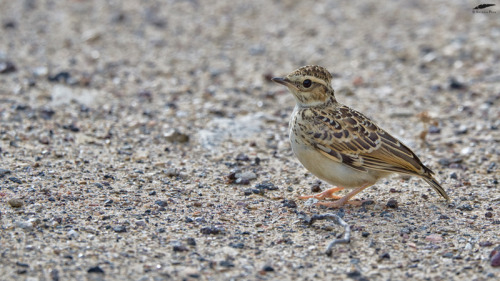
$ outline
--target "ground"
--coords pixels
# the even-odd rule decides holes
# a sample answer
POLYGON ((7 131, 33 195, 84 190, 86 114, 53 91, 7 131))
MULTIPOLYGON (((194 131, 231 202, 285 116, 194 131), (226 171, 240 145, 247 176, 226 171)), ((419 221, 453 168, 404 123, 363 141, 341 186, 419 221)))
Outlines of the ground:
POLYGON ((0 1, 0 273, 3 280, 480 280, 498 280, 500 273, 495 247, 500 246, 499 178, 500 130, 500 6, 474 10, 477 1, 313 1, 48 1, 0 1), (285 88, 269 81, 271 77, 284 75, 306 64, 319 64, 331 70, 338 100, 362 112, 410 146, 435 173, 452 200, 447 203, 421 179, 396 176, 384 180, 356 196, 367 203, 336 210, 314 206, 311 201, 298 200, 298 196, 331 187, 304 169, 292 154, 287 134, 288 120, 295 103, 285 88), (338 213, 352 228, 351 243, 335 245, 332 256, 325 255, 326 244, 343 234, 343 228, 325 220, 308 225, 304 222, 314 214, 338 213))

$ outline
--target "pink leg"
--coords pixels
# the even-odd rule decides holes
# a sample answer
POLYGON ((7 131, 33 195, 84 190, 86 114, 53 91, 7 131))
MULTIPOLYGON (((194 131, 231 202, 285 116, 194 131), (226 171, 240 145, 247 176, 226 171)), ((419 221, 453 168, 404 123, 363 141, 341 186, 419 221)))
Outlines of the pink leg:
POLYGON ((334 187, 336 188, 331 188, 327 190, 317 194, 311 195, 300 196, 299 199, 305 199, 314 198, 320 200, 327 198, 340 199, 343 197, 333 195, 334 192, 340 191, 344 189, 343 187, 334 187))
POLYGON ((330 202, 320 202, 316 204, 332 208, 339 208, 346 204, 350 204, 358 206, 359 206, 363 203, 360 201, 349 201, 352 197, 359 193, 369 186, 373 185, 373 183, 369 183, 357 188, 349 193, 345 196, 336 201, 330 202))

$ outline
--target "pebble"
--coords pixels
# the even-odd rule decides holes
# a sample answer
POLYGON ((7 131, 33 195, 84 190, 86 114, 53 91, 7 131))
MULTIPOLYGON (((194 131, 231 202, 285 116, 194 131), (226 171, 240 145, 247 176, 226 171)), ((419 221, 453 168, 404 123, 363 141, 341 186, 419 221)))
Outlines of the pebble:
POLYGON ((119 233, 123 233, 127 232, 126 226, 120 225, 116 226, 113 226, 113 231, 119 233))
POLYGON ((235 181, 236 184, 241 184, 245 185, 250 183, 250 181, 256 178, 257 178, 257 176, 254 172, 248 171, 245 172, 237 173, 235 175, 236 180, 235 181))
POLYGON ((390 208, 398 208, 398 204, 397 200, 393 199, 391 199, 387 202, 386 206, 390 208))
POLYGON ((100 266, 94 266, 96 267, 92 267, 87 270, 88 274, 89 273, 104 274, 105 273, 104 270, 99 267, 100 266))
POLYGON ((289 208, 297 208, 297 205, 295 201, 293 200, 286 199, 282 201, 283 206, 289 208))
POLYGON ((22 200, 18 198, 15 198, 8 200, 8 204, 13 208, 20 208, 22 207, 24 203, 23 200, 22 200))
POLYGON ((22 181, 19 179, 15 177, 10 177, 9 180, 13 182, 18 184, 22 184, 22 181))
POLYGON ((490 254, 490 263, 492 267, 500 267, 500 246, 497 246, 490 254))
POLYGON ((184 143, 188 142, 190 138, 189 135, 182 133, 178 130, 176 129, 172 129, 164 134, 165 139, 170 142, 175 143, 184 143))
POLYGON ((79 236, 78 232, 72 229, 66 233, 68 234, 67 235, 68 237, 73 239, 78 237, 79 236))
POLYGON ((186 240, 187 244, 190 246, 196 246, 196 240, 194 238, 190 237, 189 236, 186 240))
POLYGON ((16 72, 16 66, 10 61, 0 61, 0 74, 7 74, 9 73, 16 72))
POLYGON ((273 267, 269 265, 265 265, 262 270, 266 272, 273 272, 275 271, 273 267))
POLYGON ((215 227, 202 227, 200 231, 202 234, 213 235, 221 234, 223 233, 223 229, 215 227))
POLYGON ((6 169, 0 169, 0 178, 2 178, 6 175, 11 173, 11 171, 6 169))
POLYGON ((441 235, 437 234, 431 234, 429 235, 424 239, 433 243, 438 243, 442 242, 443 239, 441 235))

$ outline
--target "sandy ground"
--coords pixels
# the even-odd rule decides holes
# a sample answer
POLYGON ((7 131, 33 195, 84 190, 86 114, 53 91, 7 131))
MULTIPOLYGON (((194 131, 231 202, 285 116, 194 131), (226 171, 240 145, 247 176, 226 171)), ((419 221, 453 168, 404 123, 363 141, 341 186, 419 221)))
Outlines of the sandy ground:
POLYGON ((498 280, 500 254, 495 256, 495 247, 500 246, 499 144, 500 140, 500 11, 499 5, 483 10, 491 13, 472 13, 477 1, 422 1, 412 4, 401 1, 336 1, 152 1, 22 1, 0 1, 0 275, 2 280, 470 280, 498 280), (283 88, 269 81, 270 77, 285 74, 305 64, 321 64, 333 72, 337 99, 377 120, 382 127, 405 141, 436 174, 453 200, 445 202, 420 179, 396 176, 382 181, 357 197, 373 204, 336 210, 322 209, 296 197, 330 187, 306 171, 292 155, 287 134, 288 119, 294 105, 293 97, 283 88), (338 213, 352 228, 352 243, 335 246, 332 258, 324 254, 325 245, 343 233, 344 229, 326 220, 307 225, 305 219, 315 214, 338 213))

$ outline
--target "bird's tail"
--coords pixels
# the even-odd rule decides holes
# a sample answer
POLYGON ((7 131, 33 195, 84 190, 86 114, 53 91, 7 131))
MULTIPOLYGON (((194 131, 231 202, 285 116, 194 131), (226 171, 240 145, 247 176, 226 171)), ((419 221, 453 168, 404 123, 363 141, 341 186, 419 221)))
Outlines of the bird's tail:
POLYGON ((423 179, 437 192, 448 201, 450 200, 450 199, 446 192, 442 187, 437 181, 435 178, 430 175, 428 176, 424 176, 423 179))

